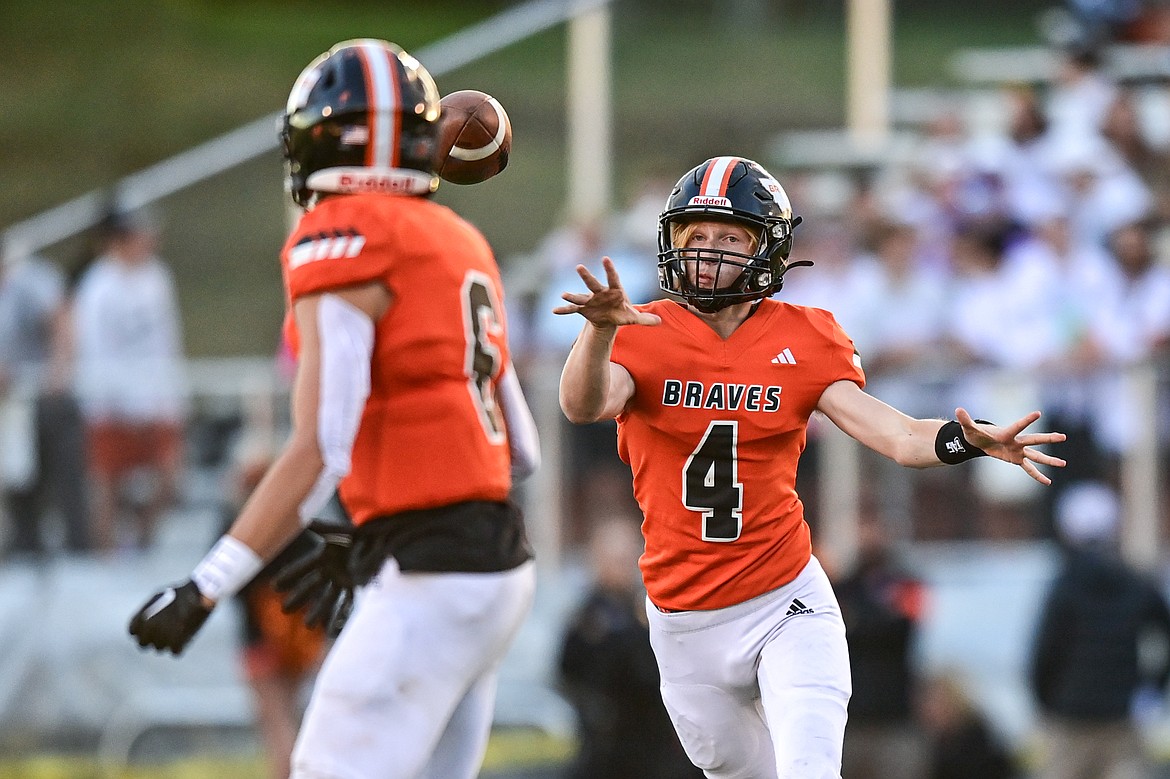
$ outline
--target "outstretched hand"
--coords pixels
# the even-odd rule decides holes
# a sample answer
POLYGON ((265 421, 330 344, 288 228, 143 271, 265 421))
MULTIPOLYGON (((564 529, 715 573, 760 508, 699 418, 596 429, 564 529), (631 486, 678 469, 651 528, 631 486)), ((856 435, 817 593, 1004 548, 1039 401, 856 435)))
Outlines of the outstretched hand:
POLYGON ((981 449, 990 456, 1021 466, 1028 475, 1044 485, 1050 485, 1052 481, 1037 468, 1036 464, 1058 467, 1066 466, 1065 460, 1037 451, 1034 447, 1042 445, 1063 442, 1066 438, 1066 434, 1057 432, 1023 434, 1025 429, 1041 417, 1041 412, 1035 411, 1007 426, 1001 426, 977 423, 964 408, 956 408, 956 419, 962 427, 964 438, 971 444, 981 449))
POLYGON ((602 262, 607 277, 606 284, 601 283, 584 265, 577 265, 577 271, 589 291, 588 293, 563 292, 562 297, 568 304, 553 309, 553 313, 561 315, 581 314, 595 326, 601 328, 615 328, 619 326, 632 324, 645 325, 657 325, 662 321, 658 316, 640 311, 634 307, 621 284, 615 267, 610 257, 603 257, 602 262))

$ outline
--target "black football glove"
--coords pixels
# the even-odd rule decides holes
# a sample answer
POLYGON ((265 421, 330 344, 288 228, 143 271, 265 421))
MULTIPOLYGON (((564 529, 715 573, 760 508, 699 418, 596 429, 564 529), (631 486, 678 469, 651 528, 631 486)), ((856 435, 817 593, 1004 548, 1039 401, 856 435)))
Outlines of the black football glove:
POLYGON ((319 538, 313 550, 287 564, 276 573, 272 583, 276 590, 287 594, 282 602, 282 610, 289 614, 307 606, 303 622, 310 627, 324 627, 328 636, 335 637, 341 632, 352 610, 355 584, 351 569, 352 527, 313 522, 308 527, 319 538))
POLYGON ((211 612, 204 604, 200 592, 193 581, 189 579, 182 584, 169 587, 154 595, 134 616, 129 625, 129 631, 143 648, 149 647, 159 651, 169 651, 176 656, 182 653, 190 641, 203 624, 211 612))

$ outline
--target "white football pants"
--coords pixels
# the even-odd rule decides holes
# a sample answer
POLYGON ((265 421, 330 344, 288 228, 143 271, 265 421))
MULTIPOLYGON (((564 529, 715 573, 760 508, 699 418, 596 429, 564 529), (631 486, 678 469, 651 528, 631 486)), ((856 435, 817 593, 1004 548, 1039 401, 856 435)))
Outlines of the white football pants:
POLYGON ((493 715, 498 666, 530 610, 535 586, 535 567, 530 561, 511 571, 499 573, 401 573, 392 558, 362 592, 350 620, 329 653, 318 676, 293 753, 292 779, 472 779, 477 776, 488 740, 493 715))
POLYGON ((719 610, 663 613, 647 600, 651 642, 660 667, 662 698, 687 755, 711 779, 839 779, 843 741, 851 683, 844 623, 828 578, 815 556, 792 583, 743 603, 719 610))

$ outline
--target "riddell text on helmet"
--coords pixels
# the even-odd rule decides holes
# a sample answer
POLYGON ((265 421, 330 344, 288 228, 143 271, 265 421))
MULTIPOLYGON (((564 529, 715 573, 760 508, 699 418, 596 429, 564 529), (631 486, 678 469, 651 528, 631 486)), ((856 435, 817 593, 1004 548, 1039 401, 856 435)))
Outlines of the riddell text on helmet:
POLYGON ((716 196, 695 196, 688 201, 688 205, 693 206, 714 206, 730 208, 732 204, 728 198, 716 196))
POLYGON ((409 192, 409 182, 402 177, 382 174, 356 174, 344 173, 339 178, 339 184, 343 191, 355 193, 386 193, 409 192))

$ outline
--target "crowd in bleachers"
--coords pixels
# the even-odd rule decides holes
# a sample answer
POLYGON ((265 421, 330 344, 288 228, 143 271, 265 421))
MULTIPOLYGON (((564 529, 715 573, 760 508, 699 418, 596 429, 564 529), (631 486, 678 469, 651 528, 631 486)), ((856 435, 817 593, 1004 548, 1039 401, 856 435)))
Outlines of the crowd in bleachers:
MULTIPOLYGON (((914 412, 945 415, 958 400, 993 410, 1012 401, 1045 409, 1051 426, 1074 435, 1076 448, 1065 455, 1073 463, 1062 479, 1117 478, 1117 462, 1149 419, 1135 418, 1125 395, 1125 370, 1133 365, 1164 362, 1170 342, 1169 139, 1158 129, 1137 122, 1137 90, 1104 77, 1091 52, 1069 51, 1061 78, 1050 85, 1005 87, 1006 120, 1001 132, 968 132, 959 112, 942 116, 927 128, 917 154, 902 163, 845 181, 834 203, 815 192, 816 174, 794 180, 793 200, 812 213, 800 253, 819 264, 791 281, 786 299, 832 309, 861 350, 875 393, 914 412), (919 382, 917 399, 896 369, 929 365, 933 376, 949 376, 950 403, 940 404, 933 386, 919 382), (1005 384, 986 369, 1010 372, 1005 384)), ((1167 91, 1141 91, 1148 112, 1165 107, 1167 91)))
MULTIPOLYGON (((875 166, 809 170, 795 164, 779 175, 804 223, 797 229, 793 258, 814 260, 814 267, 793 270, 779 296, 782 300, 831 310, 858 346, 873 393, 911 414, 946 417, 960 404, 987 410, 1001 419, 1037 406, 1045 411, 1048 427, 1070 433, 1062 482, 1096 479, 1117 482, 1120 458, 1149 419, 1139 418, 1126 398, 1126 370, 1134 365, 1162 365, 1170 351, 1170 133, 1159 118, 1170 109, 1170 86, 1120 83, 1106 74, 1094 49, 1071 47, 1057 79, 1048 84, 1004 86, 1000 98, 1004 111, 997 127, 974 121, 961 96, 924 126, 913 153, 875 166)), ((659 294, 655 274, 656 218, 671 184, 657 177, 638 192, 628 211, 607 220, 565 225, 551 234, 535 255, 545 274, 540 292, 513 319, 529 353, 563 356, 580 325, 549 313, 562 291, 576 289, 575 264, 598 265, 602 254, 611 254, 633 298, 645 301, 659 294)), ((992 497, 1017 498, 1012 485, 985 485, 992 497)), ((1023 533, 1051 531, 1051 519, 1023 533)))

